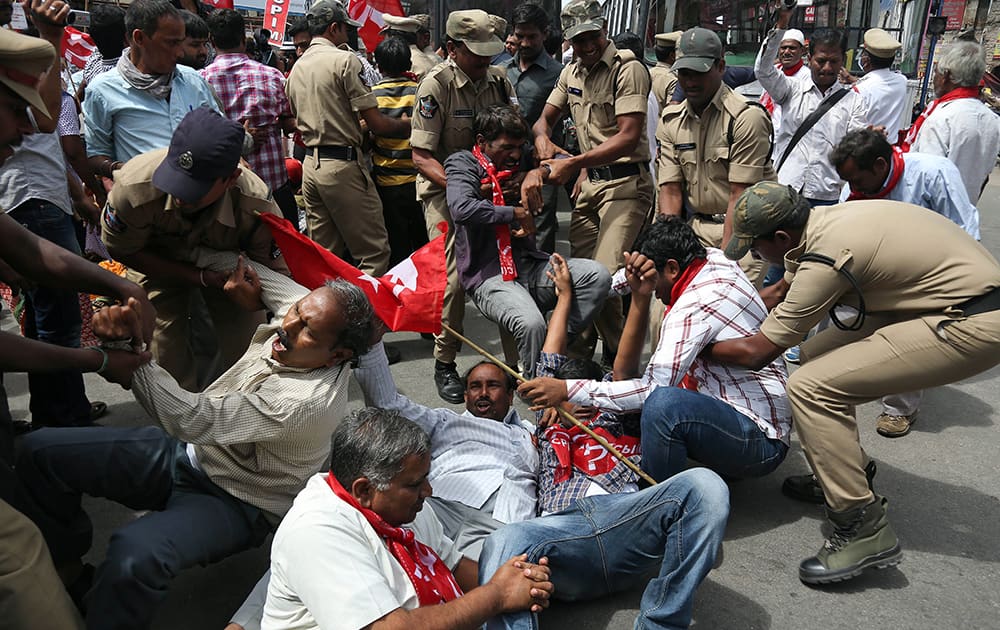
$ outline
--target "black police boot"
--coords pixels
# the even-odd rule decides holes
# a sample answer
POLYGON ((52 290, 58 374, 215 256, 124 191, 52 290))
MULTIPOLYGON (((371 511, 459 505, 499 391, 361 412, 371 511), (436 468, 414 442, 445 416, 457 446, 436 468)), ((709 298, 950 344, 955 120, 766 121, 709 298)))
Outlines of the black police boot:
POLYGON ((444 363, 440 361, 435 361, 434 379, 440 397, 447 402, 454 404, 462 403, 464 399, 464 388, 457 372, 457 368, 455 363, 444 363))
MULTIPOLYGON (((784 481, 782 487, 782 493, 789 497, 800 501, 818 504, 825 504, 825 498, 821 487, 814 474, 788 476, 784 481)), ((870 460, 865 469, 866 476, 869 488, 874 491, 873 479, 877 472, 877 467, 874 460, 870 460)))

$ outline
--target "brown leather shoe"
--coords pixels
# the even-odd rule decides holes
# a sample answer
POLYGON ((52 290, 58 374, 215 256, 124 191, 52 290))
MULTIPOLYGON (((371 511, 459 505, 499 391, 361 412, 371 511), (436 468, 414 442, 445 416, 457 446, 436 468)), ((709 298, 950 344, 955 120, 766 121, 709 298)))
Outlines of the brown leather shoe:
POLYGON ((883 413, 877 419, 876 430, 880 435, 891 438, 901 437, 907 435, 910 431, 916 417, 912 415, 908 416, 894 415, 883 413))

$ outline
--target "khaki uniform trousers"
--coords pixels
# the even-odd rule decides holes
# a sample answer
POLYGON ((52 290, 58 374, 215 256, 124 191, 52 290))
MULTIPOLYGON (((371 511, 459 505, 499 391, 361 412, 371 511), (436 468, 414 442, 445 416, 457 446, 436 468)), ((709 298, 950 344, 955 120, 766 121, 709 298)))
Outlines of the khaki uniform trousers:
POLYGON ((192 392, 199 392, 230 367, 244 354, 256 328, 265 321, 265 311, 248 312, 230 301, 219 289, 200 289, 154 280, 130 269, 125 276, 144 288, 156 311, 156 319, 151 351, 154 358, 175 379, 182 388, 192 392), (197 339, 193 329, 207 327, 214 329, 214 340, 219 352, 213 357, 197 351, 199 347, 209 345, 197 339), (205 300, 210 322, 192 322, 192 317, 198 317, 202 311, 193 309, 191 304, 198 299, 198 291, 205 300))
MULTIPOLYGON (((624 264, 624 252, 631 249, 639 233, 650 220, 653 206, 653 188, 651 174, 642 166, 639 175, 615 180, 592 182, 588 179, 584 180, 572 214, 569 234, 571 257, 592 259, 604 265, 612 275, 624 264)), ((621 297, 609 298, 594 322, 607 350, 614 355, 617 351, 624 323, 621 297)), ((588 330, 581 334, 576 344, 576 348, 584 348, 592 355, 596 341, 588 330)))
POLYGON ((381 276, 387 271, 390 253, 381 202, 370 174, 357 160, 320 159, 308 153, 303 166, 303 180, 302 191, 306 212, 306 224, 309 237, 338 256, 344 257, 345 249, 350 252, 360 270, 372 276, 381 276))
POLYGON ((84 626, 75 606, 66 591, 55 569, 46 544, 38 528, 26 517, 4 501, 0 499, 0 619, 4 628, 32 628, 43 627, 55 630, 81 630, 84 626))
POLYGON ((831 327, 801 345, 802 366, 788 379, 787 391, 793 412, 794 424, 808 461, 821 485, 830 508, 839 512, 863 506, 873 499, 864 471, 866 459, 860 446, 855 407, 883 396, 947 384, 978 374, 1000 363, 1000 311, 993 311, 958 320, 935 321, 941 317, 894 320, 870 315, 862 331, 850 332, 831 327))

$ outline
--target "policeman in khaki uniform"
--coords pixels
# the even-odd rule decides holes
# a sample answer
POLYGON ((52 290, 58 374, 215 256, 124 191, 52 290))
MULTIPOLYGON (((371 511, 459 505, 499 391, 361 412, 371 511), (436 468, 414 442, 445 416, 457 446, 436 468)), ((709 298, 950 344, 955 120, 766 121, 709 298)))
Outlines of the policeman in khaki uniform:
POLYGON ((408 120, 389 118, 379 111, 376 98, 362 79, 363 67, 352 51, 337 48, 347 42, 349 25, 362 26, 350 19, 344 6, 336 0, 320 0, 311 6, 306 17, 314 37, 308 49, 296 63, 288 78, 285 88, 307 151, 303 167, 302 191, 305 204, 308 234, 311 238, 337 255, 344 255, 348 249, 361 270, 373 276, 381 276, 387 269, 390 255, 380 200, 368 169, 359 160, 363 137, 359 115, 375 134, 391 137, 405 137, 411 128, 408 120))
MULTIPOLYGON (((770 159, 772 131, 769 115, 762 107, 754 106, 722 82, 725 65, 723 47, 716 33, 703 28, 692 28, 683 33, 679 42, 681 57, 675 61, 673 68, 686 95, 686 101, 668 106, 663 112, 657 130, 659 148, 658 171, 659 196, 658 211, 663 214, 680 216, 687 209, 693 230, 706 247, 722 248, 726 232, 731 232, 731 210, 740 194, 749 186, 760 181, 777 179, 770 159)), ((740 264, 755 285, 762 279, 763 264, 748 255, 740 264)))
POLYGON ((434 67, 443 61, 435 55, 429 55, 417 46, 417 33, 421 30, 422 22, 412 17, 401 17, 382 12, 382 18, 385 25, 379 34, 384 37, 394 36, 403 39, 407 43, 411 53, 411 72, 420 80, 434 67))
POLYGON ((230 301, 222 292, 227 275, 194 266, 194 250, 199 247, 228 251, 243 251, 251 260, 287 274, 287 268, 268 231, 256 215, 261 212, 282 216, 265 183, 252 172, 238 167, 245 134, 243 127, 204 106, 189 113, 174 132, 169 148, 144 153, 127 162, 116 174, 115 183, 102 214, 102 239, 112 256, 130 268, 127 277, 144 287, 156 311, 156 325, 151 349, 154 357, 185 389, 195 392, 231 366, 244 352, 256 327, 265 320, 263 311, 248 312, 230 301), (197 364, 190 341, 190 304, 193 292, 200 290, 208 306, 219 347, 218 362, 213 366, 197 364))
POLYGON ((829 314, 834 325, 802 344, 802 366, 789 378, 787 390, 799 439, 824 494, 833 533, 818 553, 800 563, 799 576, 805 582, 819 584, 853 578, 867 568, 892 566, 901 560, 901 549, 887 517, 887 500, 872 493, 865 475, 865 456, 860 446, 855 411, 857 406, 890 394, 943 385, 978 374, 1000 363, 1000 266, 987 250, 956 224, 935 212, 910 204, 884 200, 857 201, 832 207, 813 207, 791 187, 767 181, 747 189, 734 206, 733 237, 724 252, 734 260, 753 250, 773 265, 784 265, 790 286, 784 301, 775 307, 754 336, 714 343, 710 358, 753 368, 768 364, 785 349, 801 342, 809 330, 829 314))
MULTIPOLYGON (((579 190, 570 226, 571 257, 596 259, 613 274, 623 263, 623 252, 630 248, 651 212, 653 197, 653 183, 649 171, 650 149, 646 134, 646 118, 650 85, 649 73, 630 51, 619 51, 608 38, 601 6, 597 0, 575 0, 562 9, 561 20, 565 38, 572 43, 577 60, 565 67, 534 128, 536 154, 550 171, 547 181, 564 185, 579 173, 579 190), (581 153, 570 157, 550 140, 553 126, 567 111, 575 122, 581 153)), ((605 361, 616 354, 623 325, 622 305, 620 298, 609 298, 595 324, 604 341, 605 361)))
POLYGON ((675 31, 670 33, 660 33, 655 35, 654 53, 657 58, 657 63, 649 70, 651 77, 651 86, 652 92, 657 101, 662 112, 670 102, 677 85, 677 76, 673 65, 676 60, 676 48, 683 31, 675 31))
MULTIPOLYGON (((464 314, 465 296, 458 279, 453 248, 454 230, 446 199, 446 179, 443 164, 448 156, 460 150, 470 150, 474 143, 473 123, 477 112, 494 105, 517 105, 517 97, 502 68, 489 65, 491 58, 503 50, 503 42, 498 36, 506 31, 506 22, 481 10, 453 11, 448 18, 446 28, 449 59, 431 70, 420 83, 417 92, 417 106, 412 122, 411 144, 414 163, 418 170, 416 192, 423 203, 429 239, 439 236, 438 224, 445 221, 449 226, 446 247, 448 283, 444 299, 442 322, 461 332, 464 314)), ((454 362, 460 343, 445 332, 435 338, 435 380, 440 396, 449 403, 461 403, 464 390, 454 362)))

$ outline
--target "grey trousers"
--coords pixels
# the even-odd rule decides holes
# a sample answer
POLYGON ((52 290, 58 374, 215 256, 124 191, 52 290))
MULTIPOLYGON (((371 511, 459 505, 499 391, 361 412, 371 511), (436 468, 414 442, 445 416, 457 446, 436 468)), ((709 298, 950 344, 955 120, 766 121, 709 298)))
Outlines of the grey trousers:
POLYGON ((496 502, 497 492, 495 492, 480 509, 473 508, 457 501, 446 500, 432 495, 426 499, 440 522, 446 536, 453 541, 454 548, 465 557, 478 562, 486 538, 494 531, 505 524, 491 517, 496 502))
MULTIPOLYGON (((512 281, 504 281, 500 275, 489 278, 468 292, 479 310, 489 319, 510 331, 516 339, 524 376, 532 378, 546 334, 547 326, 545 314, 555 306, 557 298, 553 282, 545 273, 553 271, 548 260, 535 259, 517 261, 518 277, 512 281)), ((602 307, 608 295, 611 279, 605 266, 591 259, 569 258, 567 264, 572 278, 573 296, 568 326, 568 335, 573 336, 586 329, 602 307)))

